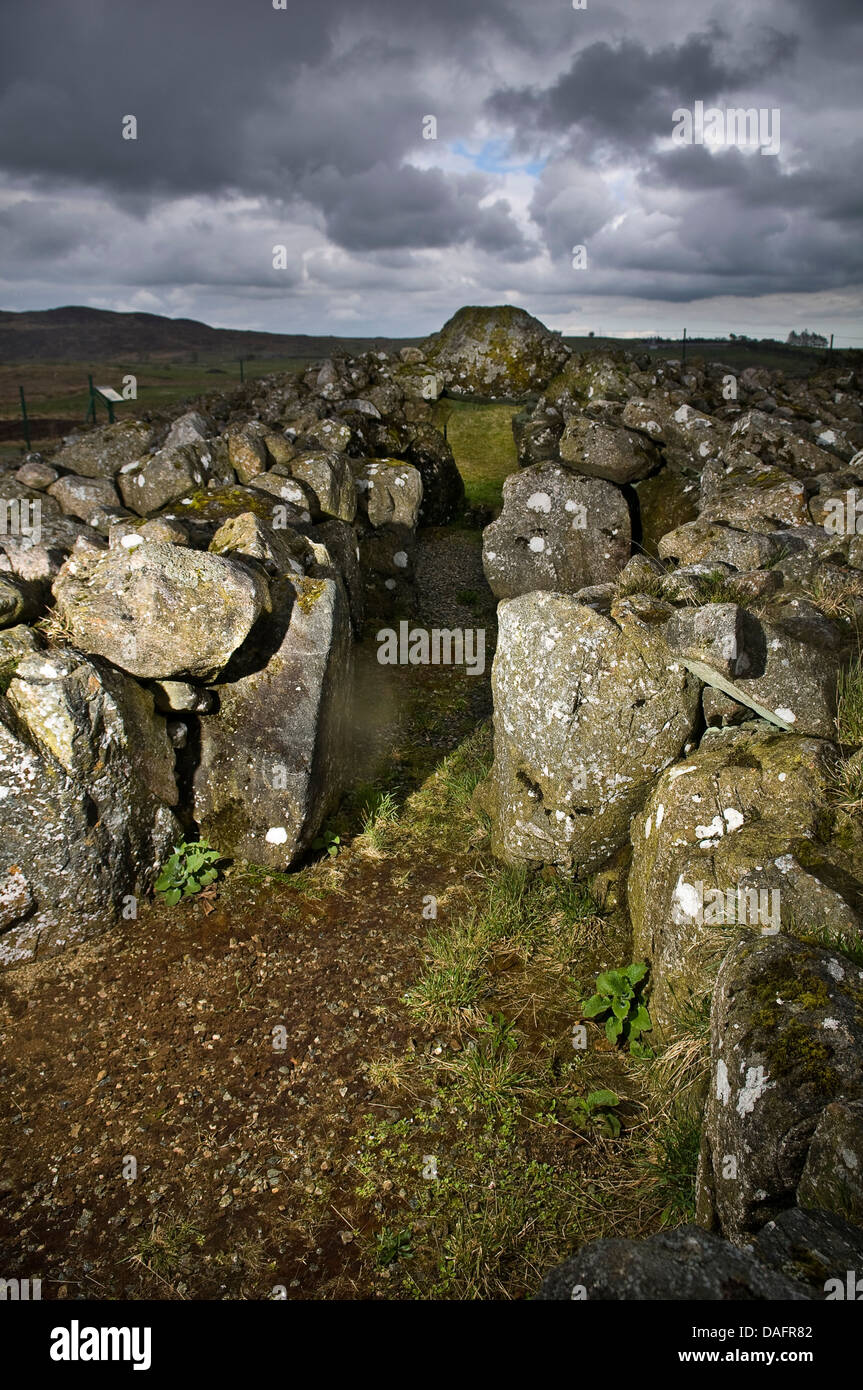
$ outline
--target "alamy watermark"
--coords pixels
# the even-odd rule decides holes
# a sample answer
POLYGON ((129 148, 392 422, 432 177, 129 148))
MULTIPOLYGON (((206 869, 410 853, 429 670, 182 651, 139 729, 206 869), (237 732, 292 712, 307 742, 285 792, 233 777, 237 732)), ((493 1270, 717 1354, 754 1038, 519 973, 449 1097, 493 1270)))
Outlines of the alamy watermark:
POLYGON ((673 127, 671 139, 675 145, 746 146, 760 148, 762 155, 777 155, 780 149, 780 108, 731 108, 705 107, 703 101, 695 101, 693 108, 677 108, 672 114, 673 127))
POLYGON ((686 883, 681 874, 676 885, 672 899, 671 916, 676 925, 695 923, 706 925, 744 925, 760 927, 763 934, 776 934, 781 930, 780 889, 705 887, 703 882, 686 883))
POLYGON ((863 534, 863 494, 856 493, 854 489, 848 489, 843 497, 831 497, 826 500, 823 528, 829 535, 846 535, 863 534))
POLYGON ((0 537, 9 535, 30 538, 35 546, 41 541, 41 519, 42 505, 40 499, 0 499, 0 537))
POLYGON ((465 665, 467 675, 482 675, 485 669, 485 629, 433 629, 411 628, 407 620, 399 622, 398 633, 392 628, 381 629, 376 635, 378 646, 377 659, 380 664, 419 665, 465 665))

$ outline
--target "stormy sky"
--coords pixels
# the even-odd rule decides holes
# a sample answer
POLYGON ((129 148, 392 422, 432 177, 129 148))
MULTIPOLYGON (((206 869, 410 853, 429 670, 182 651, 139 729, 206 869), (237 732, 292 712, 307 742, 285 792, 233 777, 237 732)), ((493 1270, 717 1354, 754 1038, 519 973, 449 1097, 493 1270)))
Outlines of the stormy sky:
POLYGON ((458 0, 286 0, 278 10, 272 0, 0 0, 0 308, 17 309, 76 304, 198 318, 215 325, 286 332, 415 335, 433 331, 462 303, 518 303, 563 332, 778 334, 809 327, 863 347, 863 133, 861 95, 862 0, 605 0, 458 0), (708 107, 779 110, 781 141, 775 156, 724 139, 684 145, 672 139, 674 111, 708 107), (573 247, 586 247, 587 269, 573 267, 573 247), (123 139, 123 120, 137 120, 137 140, 123 139), (274 246, 284 247, 284 265, 274 266, 274 246))

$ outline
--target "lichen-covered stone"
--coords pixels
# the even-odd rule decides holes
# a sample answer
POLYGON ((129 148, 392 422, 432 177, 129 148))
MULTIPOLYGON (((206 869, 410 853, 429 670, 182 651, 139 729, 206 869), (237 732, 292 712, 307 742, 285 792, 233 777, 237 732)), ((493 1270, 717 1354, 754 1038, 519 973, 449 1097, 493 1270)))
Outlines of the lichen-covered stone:
POLYGON ((614 579, 630 557, 631 527, 627 502, 618 488, 603 479, 582 477, 561 465, 542 464, 510 476, 503 485, 503 513, 483 532, 483 568, 492 591, 499 600, 538 590, 571 594, 588 585, 604 583, 614 579))
POLYGON ((354 520, 357 508, 357 492, 349 462, 341 452, 300 452, 290 462, 291 477, 305 484, 315 496, 321 513, 350 523, 354 520))
POLYGON ((153 431, 151 425, 128 417, 113 424, 108 424, 68 439, 52 458, 55 467, 80 476, 111 479, 125 466, 142 459, 150 452, 153 440, 153 431))
POLYGON ((355 462, 353 470, 360 511, 372 527, 399 526, 413 530, 418 522, 423 493, 423 486, 420 474, 413 466, 396 459, 376 459, 355 462))
POLYGON ((448 392, 455 396, 517 400, 532 392, 540 392, 570 354, 560 335, 551 331, 524 310, 509 305, 489 307, 463 307, 439 331, 425 342, 423 348, 429 364, 443 374, 448 392))
POLYGON ((126 467, 119 472, 116 479, 124 504, 140 516, 148 516, 170 503, 193 492, 206 483, 208 471, 195 449, 188 444, 171 449, 164 448, 130 467, 126 467))
POLYGON ((567 423, 559 444, 559 458, 576 471, 586 476, 602 478, 617 484, 633 483, 646 477, 660 466, 661 458, 653 444, 639 434, 612 428, 582 416, 572 416, 567 423))
POLYGON ((802 1301, 810 1296, 801 1286, 748 1251, 744 1251, 696 1226, 687 1225, 668 1232, 662 1232, 643 1239, 604 1238, 588 1242, 574 1255, 547 1273, 538 1296, 538 1300, 679 1301, 802 1301))
POLYGON ((203 835, 223 853, 272 869, 284 869, 307 849, 344 788, 348 771, 347 722, 351 683, 351 644, 347 601, 339 579, 286 578, 273 582, 273 613, 218 686, 219 712, 201 722, 199 762, 194 775, 194 815, 203 835))
POLYGON ((698 749, 661 774, 631 826, 632 857, 627 894, 633 929, 635 958, 651 963, 651 1015, 659 1031, 673 1031, 688 1010, 700 1008, 712 989, 715 969, 733 931, 739 927, 755 934, 826 922, 838 931, 855 930, 861 925, 854 904, 863 889, 847 859, 859 857, 856 840, 844 849, 836 843, 833 823, 824 806, 832 756, 830 746, 819 740, 769 732, 761 725, 709 730, 698 749))
POLYGON ((269 603, 268 585, 262 573, 226 558, 145 540, 131 551, 121 547, 78 561, 69 560, 53 585, 58 611, 81 651, 102 656, 135 676, 154 679, 181 677, 210 680, 224 668, 269 603))
POLYGON ((533 592, 504 603, 499 608, 499 637, 492 678, 495 713, 495 761, 481 795, 492 818, 492 841, 496 852, 511 863, 549 863, 588 870, 598 868, 627 842, 630 820, 660 770, 677 759, 693 729, 699 706, 699 685, 670 654, 662 637, 662 622, 669 615, 667 604, 641 614, 637 601, 623 601, 607 618, 569 596, 533 592))
POLYGON ((154 712, 153 697, 121 672, 73 653, 30 651, 19 655, 0 686, 0 832, 0 880, 7 884, 6 927, 0 938, 0 964, 11 965, 87 938, 108 927, 124 910, 127 895, 143 894, 182 833, 171 809, 177 801, 173 754, 162 717, 154 712))
POLYGON ((863 1099, 860 1057, 863 1046, 863 970, 845 957, 780 935, 764 939, 747 935, 732 945, 718 973, 711 1017, 711 1072, 699 1170, 699 1219, 712 1219, 729 1239, 742 1242, 785 1209, 793 1205, 818 1120, 830 1101, 863 1099))
POLYGON ((825 1106, 817 1122, 797 1189, 797 1200, 802 1207, 823 1209, 838 1213, 859 1226, 863 1226, 863 1101, 836 1100, 825 1106))
POLYGON ((119 500, 115 485, 110 479, 81 477, 73 475, 65 475, 52 484, 47 493, 58 502, 64 514, 89 523, 107 507, 116 506, 119 500))

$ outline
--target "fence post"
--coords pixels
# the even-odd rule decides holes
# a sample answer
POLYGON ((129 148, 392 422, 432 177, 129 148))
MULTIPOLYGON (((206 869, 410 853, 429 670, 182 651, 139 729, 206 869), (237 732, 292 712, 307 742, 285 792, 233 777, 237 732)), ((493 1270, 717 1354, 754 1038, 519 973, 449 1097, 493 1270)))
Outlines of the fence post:
POLYGON ((686 362, 686 333, 687 331, 684 327, 683 331, 682 346, 682 366, 686 367, 685 366, 686 362))
POLYGON ((23 419, 24 436, 28 452, 31 450, 31 441, 25 396, 23 386, 19 386, 19 391, 22 415, 23 419))

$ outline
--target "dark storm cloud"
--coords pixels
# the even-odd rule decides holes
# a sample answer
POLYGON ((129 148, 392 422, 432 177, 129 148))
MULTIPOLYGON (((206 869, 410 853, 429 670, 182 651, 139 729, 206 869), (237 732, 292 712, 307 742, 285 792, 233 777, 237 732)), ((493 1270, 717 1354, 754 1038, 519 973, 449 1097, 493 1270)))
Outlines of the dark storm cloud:
POLYGON ((641 172, 640 181, 644 186, 660 189, 675 188, 689 192, 724 194, 736 214, 753 207, 772 207, 800 214, 810 213, 820 219, 852 224, 863 222, 863 185, 848 172, 863 165, 863 139, 836 149, 824 148, 817 164, 785 171, 777 160, 750 157, 735 148, 711 153, 703 146, 690 146, 660 154, 641 172))
POLYGON ((0 165, 14 171, 95 182, 119 190, 195 193, 237 188, 246 191, 283 192, 285 179, 324 161, 351 172, 400 155, 416 142, 418 122, 432 97, 415 78, 418 54, 472 49, 471 34, 493 17, 514 33, 520 32, 507 7, 484 0, 469 7, 452 0, 407 4, 391 0, 354 4, 339 0, 289 0, 288 11, 274 11, 267 0, 92 0, 29 0, 28 5, 8 6, 0 57, 0 165), (121 140, 121 118, 131 112, 140 122, 137 142, 121 140), (343 52, 337 40, 354 31, 361 36, 343 52), (363 20, 376 24, 377 32, 361 37, 363 20), (301 102, 296 97, 305 75, 307 89, 301 102))
POLYGON ((631 149, 648 146, 656 137, 669 135, 672 109, 697 99, 708 101, 747 86, 777 69, 794 55, 798 42, 793 36, 772 30, 763 35, 760 49, 732 61, 717 54, 717 44, 725 36, 717 26, 709 32, 692 35, 679 44, 670 44, 651 50, 636 40, 623 40, 615 45, 602 41, 589 45, 574 57, 569 70, 545 90, 530 88, 500 90, 488 99, 487 108, 496 117, 541 132, 564 132, 576 124, 595 137, 625 144, 631 149))
POLYGON ((303 194, 324 212, 327 231, 338 244, 355 249, 444 247, 469 240, 486 250, 503 252, 518 258, 526 253, 525 241, 511 217, 508 205, 501 199, 485 209, 478 204, 494 185, 479 175, 447 176, 437 169, 422 170, 410 167, 395 169, 379 164, 367 171, 345 179, 329 169, 302 181, 303 194))

